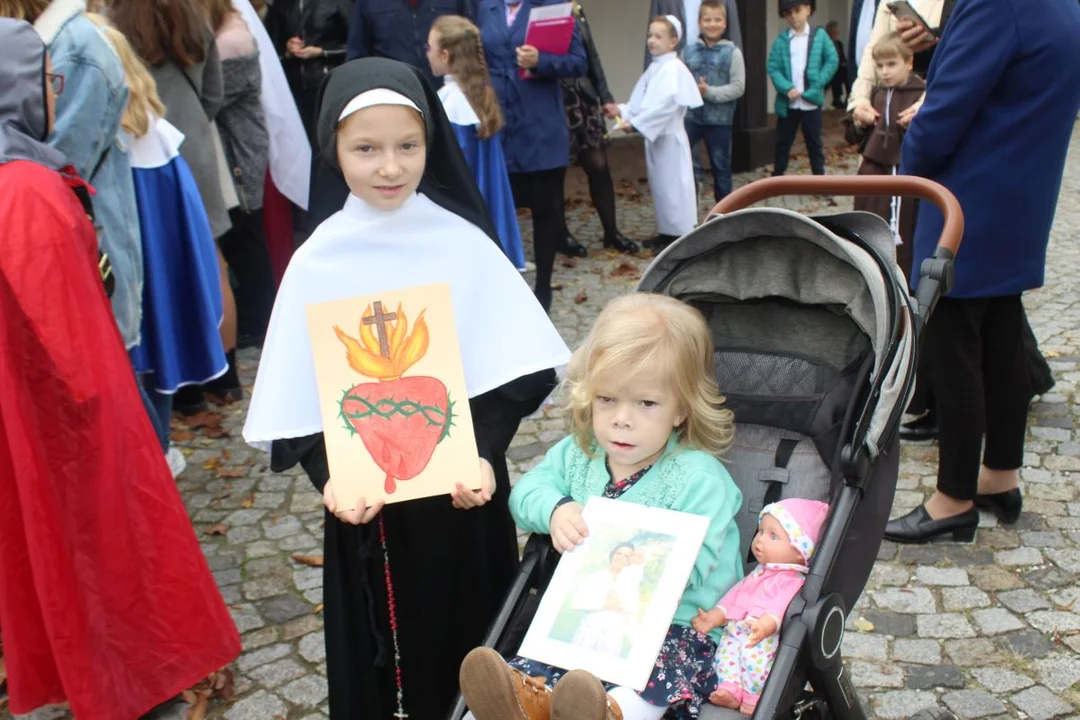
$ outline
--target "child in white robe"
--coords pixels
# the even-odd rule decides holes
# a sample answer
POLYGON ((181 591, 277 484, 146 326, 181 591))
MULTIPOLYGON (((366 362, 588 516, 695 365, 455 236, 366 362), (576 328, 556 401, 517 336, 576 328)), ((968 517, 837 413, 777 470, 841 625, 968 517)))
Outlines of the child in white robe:
POLYGON ((625 131, 634 130, 644 136, 648 178, 655 209, 658 236, 645 244, 660 249, 691 230, 697 223, 697 198, 689 140, 684 128, 684 118, 688 108, 700 107, 703 103, 696 81, 675 51, 682 33, 681 22, 672 15, 654 18, 650 24, 647 45, 654 60, 634 87, 629 103, 619 105, 621 119, 620 128, 625 131))

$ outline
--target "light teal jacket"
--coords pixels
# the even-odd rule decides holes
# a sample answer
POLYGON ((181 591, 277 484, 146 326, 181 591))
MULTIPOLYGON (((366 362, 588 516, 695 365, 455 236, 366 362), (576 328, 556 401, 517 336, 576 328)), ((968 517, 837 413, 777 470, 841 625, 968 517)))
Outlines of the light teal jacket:
MULTIPOLYGON (((835 46, 823 28, 811 28, 811 36, 806 71, 804 100, 819 107, 824 107, 824 91, 838 67, 839 59, 835 46)), ((789 29, 780 33, 772 45, 767 65, 767 70, 776 90, 774 109, 777 116, 782 118, 787 116, 789 105, 787 94, 794 86, 792 75, 790 49, 790 38, 793 31, 789 29)))
MULTIPOLYGON (((705 539, 673 620, 675 624, 689 627, 699 608, 709 610, 742 576, 739 534, 734 518, 742 503, 741 493, 720 461, 704 451, 681 449, 674 434, 661 460, 619 498, 623 501, 659 508, 691 513, 712 518, 705 539)), ((603 449, 596 449, 591 459, 570 435, 551 448, 541 463, 522 477, 512 491, 509 500, 510 511, 518 526, 531 532, 549 533, 551 515, 556 504, 567 495, 583 505, 588 498, 601 496, 610 478, 603 449)), ((710 634, 718 642, 721 633, 718 629, 710 634)))

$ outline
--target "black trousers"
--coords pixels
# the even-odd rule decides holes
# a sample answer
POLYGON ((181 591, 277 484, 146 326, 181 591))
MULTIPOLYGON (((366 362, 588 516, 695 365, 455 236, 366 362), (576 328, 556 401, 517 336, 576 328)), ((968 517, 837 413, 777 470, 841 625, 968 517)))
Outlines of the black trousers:
POLYGON ((266 332, 276 293, 274 275, 262 228, 262 210, 249 213, 239 208, 234 208, 229 212, 233 227, 219 239, 219 246, 233 276, 237 315, 238 338, 242 339, 241 345, 261 344, 266 332))
POLYGON ((550 310, 552 299, 551 281, 557 248, 564 238, 565 217, 564 189, 565 167, 547 170, 522 173, 510 173, 509 177, 516 207, 530 209, 532 214, 534 250, 536 269, 535 293, 545 310, 550 310))
POLYGON ((970 299, 942 298, 927 325, 923 350, 926 362, 922 364, 932 388, 938 416, 940 457, 937 489, 958 501, 975 498, 981 463, 990 469, 1015 470, 1022 465, 1029 402, 1032 397, 1029 368, 1022 340, 1025 318, 1020 294, 1001 297, 970 299))
POLYGON ((776 148, 773 175, 784 175, 788 166, 790 151, 800 124, 807 149, 813 175, 824 175, 825 167, 822 136, 822 110, 818 109, 809 111, 789 109, 786 117, 778 118, 776 130, 776 148))

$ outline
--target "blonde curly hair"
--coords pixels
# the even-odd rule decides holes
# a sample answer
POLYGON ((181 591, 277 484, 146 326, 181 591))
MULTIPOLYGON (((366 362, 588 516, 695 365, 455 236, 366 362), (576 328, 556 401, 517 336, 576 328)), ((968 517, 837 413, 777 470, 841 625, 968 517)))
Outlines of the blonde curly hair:
POLYGON ((573 355, 562 384, 570 432, 584 451, 591 452, 595 444, 592 422, 592 410, 597 384, 601 378, 617 377, 627 379, 645 376, 668 383, 677 398, 686 420, 676 429, 681 445, 720 456, 729 448, 734 436, 734 414, 723 406, 724 401, 715 379, 714 345, 704 317, 696 309, 673 298, 655 294, 635 293, 614 299, 600 313, 584 342, 573 355))

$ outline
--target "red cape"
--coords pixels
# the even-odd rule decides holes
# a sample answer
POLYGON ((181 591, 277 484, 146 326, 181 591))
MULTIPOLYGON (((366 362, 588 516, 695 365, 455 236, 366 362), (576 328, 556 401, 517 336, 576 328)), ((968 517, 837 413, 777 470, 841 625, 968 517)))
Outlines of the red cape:
POLYGON ((238 633, 207 565, 140 398, 133 372, 97 271, 96 237, 77 199, 61 175, 28 161, 0 164, 0 423, 0 620, 12 713, 21 714, 45 704, 67 701, 79 720, 133 720, 231 662, 241 650, 238 633))

